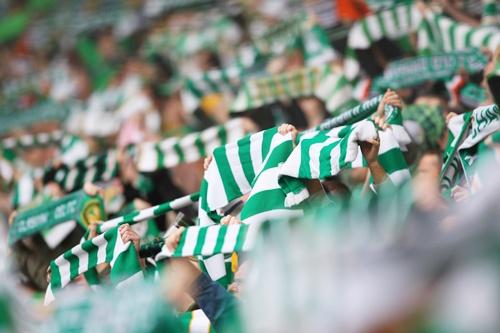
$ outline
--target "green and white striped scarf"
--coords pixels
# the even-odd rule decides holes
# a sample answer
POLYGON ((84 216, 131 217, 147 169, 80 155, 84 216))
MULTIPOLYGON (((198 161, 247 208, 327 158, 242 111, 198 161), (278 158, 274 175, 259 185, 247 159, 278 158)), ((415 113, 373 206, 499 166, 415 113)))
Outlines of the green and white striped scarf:
POLYGON ((336 73, 330 73, 323 78, 319 83, 315 91, 315 96, 324 101, 326 108, 330 114, 335 115, 342 113, 342 112, 359 104, 359 103, 353 96, 354 91, 351 84, 344 74, 336 73))
MULTIPOLYGON (((209 226, 215 224, 213 214, 219 209, 252 190, 252 185, 256 177, 260 173, 269 154, 282 141, 282 135, 277 132, 277 128, 272 128, 245 137, 236 142, 214 149, 213 159, 205 173, 200 190, 200 200, 198 214, 200 226, 209 226)), ((203 258, 202 265, 212 280, 219 282, 223 285, 227 284, 227 273, 223 254, 218 254, 203 258)))
POLYGON ((33 174, 25 173, 14 183, 14 187, 12 193, 11 202, 13 208, 17 209, 30 203, 35 197, 37 190, 35 186, 33 174))
POLYGON ((277 132, 277 128, 271 128, 245 137, 231 144, 216 148, 213 153, 213 159, 205 173, 200 192, 200 211, 211 212, 223 207, 232 201, 251 191, 253 182, 256 176, 260 173, 269 154, 282 140, 282 135, 277 132))
POLYGON ((231 107, 231 112, 241 112, 260 107, 264 105, 288 99, 314 95, 319 83, 330 71, 330 66, 326 65, 327 66, 304 68, 275 75, 271 75, 246 81, 241 88, 231 107))
POLYGON ((354 49, 367 49, 375 42, 383 38, 387 38, 393 40, 403 37, 417 30, 421 21, 421 15, 413 4, 402 4, 376 13, 356 22, 351 28, 348 36, 346 56, 344 67, 344 71, 347 78, 351 80, 355 79, 358 75, 360 70, 360 66, 355 56, 354 49))
POLYGON ((233 65, 225 67, 221 69, 211 70, 201 73, 189 76, 184 79, 181 95, 182 100, 188 112, 192 112, 198 107, 201 100, 205 95, 216 93, 224 93, 232 96, 237 92, 243 80, 254 73, 261 71, 264 64, 262 60, 263 56, 258 49, 252 46, 244 46, 239 49, 233 65))
POLYGON ((244 68, 234 66, 221 69, 208 71, 186 78, 184 82, 184 88, 181 95, 183 102, 187 106, 188 111, 193 112, 198 107, 201 100, 205 95, 216 93, 231 93, 237 90, 245 72, 244 68))
POLYGON ((493 27, 484 27, 474 28, 465 24, 459 23, 449 18, 430 11, 427 11, 418 32, 418 48, 423 52, 428 52, 432 53, 439 52, 450 52, 456 50, 462 50, 470 48, 487 48, 493 52, 500 43, 500 30, 493 27))
POLYGON ((221 17, 215 21, 209 22, 207 27, 206 23, 197 30, 192 29, 189 31, 179 31, 176 33, 165 31, 153 35, 144 46, 147 53, 153 53, 168 49, 170 53, 177 59, 181 59, 184 57, 191 55, 200 50, 206 48, 213 49, 218 47, 223 42, 234 44, 238 42, 234 37, 239 37, 236 24, 226 17, 221 17))
POLYGON ((51 275, 51 280, 46 293, 45 300, 45 304, 48 304, 54 300, 54 292, 59 289, 63 288, 80 275, 94 268, 98 265, 103 263, 107 263, 111 265, 110 278, 111 282, 115 284, 119 287, 138 278, 142 278, 142 271, 138 260, 138 256, 134 246, 129 242, 124 244, 117 228, 113 228, 105 233, 84 242, 76 246, 58 257, 50 263, 51 275))
POLYGON ((287 20, 284 20, 271 26, 265 33, 255 39, 254 42, 255 46, 263 53, 267 54, 271 53, 276 54, 281 54, 288 48, 296 46, 297 40, 304 28, 307 18, 306 12, 300 12, 287 20))
POLYGON ((141 210, 134 211, 130 213, 98 224, 97 232, 100 233, 105 232, 113 228, 126 223, 131 225, 151 219, 165 214, 170 211, 181 209, 197 202, 199 198, 199 193, 194 193, 158 205, 141 210))
POLYGON ((414 5, 408 4, 404 4, 395 6, 389 9, 381 11, 372 15, 368 16, 354 24, 349 32, 347 44, 349 48, 356 49, 367 49, 375 42, 383 38, 394 39, 400 38, 417 29, 421 19, 420 14, 414 5))
POLYGON ((353 96, 354 90, 348 79, 343 74, 333 72, 329 65, 317 67, 310 67, 285 73, 247 80, 243 85, 232 106, 232 112, 237 112, 244 111, 283 100, 307 96, 315 96, 324 101, 327 109, 332 114, 337 114, 353 106, 359 104, 353 96))
POLYGON ((252 48, 245 47, 238 53, 242 55, 236 59, 234 66, 218 70, 212 70, 201 74, 186 78, 184 85, 185 87, 181 96, 189 111, 193 111, 199 104, 200 99, 204 96, 211 93, 227 93, 232 95, 240 86, 245 77, 249 75, 249 71, 253 72, 258 71, 258 68, 251 69, 251 66, 257 66, 257 60, 264 55, 271 53, 281 54, 282 52, 275 49, 277 45, 281 45, 277 48, 286 48, 285 46, 289 44, 299 44, 302 48, 306 65, 310 67, 315 66, 320 66, 334 59, 335 54, 332 48, 329 44, 329 39, 326 33, 320 26, 316 25, 310 27, 304 22, 297 25, 292 25, 287 28, 293 31, 281 32, 284 36, 271 34, 268 36, 279 36, 285 40, 289 39, 294 42, 289 42, 282 44, 268 43, 266 39, 259 40, 252 48))
POLYGON ((232 143, 243 137, 245 133, 241 119, 234 119, 229 121, 225 125, 211 127, 201 132, 192 133, 180 138, 175 137, 166 139, 157 143, 145 143, 140 145, 136 162, 139 172, 149 172, 164 168, 170 168, 182 163, 187 163, 196 161, 212 153, 215 148, 225 144, 232 143))
MULTIPOLYGON (((289 137, 285 137, 278 133, 276 128, 271 128, 246 137, 233 144, 228 145, 214 149, 213 160, 205 173, 200 192, 199 220, 201 227, 214 224, 212 213, 227 205, 232 201, 247 193, 252 192, 241 213, 241 218, 250 223, 279 216, 283 217, 300 214, 301 210, 290 210, 284 207, 285 201, 285 193, 279 188, 278 183, 276 163, 284 162, 290 153, 286 150, 292 146, 289 137), (270 204, 259 206, 263 200, 268 200, 270 204), (267 183, 268 178, 275 179, 273 183, 267 183), (272 194, 269 198, 265 198, 267 193, 272 194), (275 149, 278 145, 281 149, 275 149)), ((326 129, 330 126, 348 123, 362 119, 375 111, 382 97, 379 96, 347 112, 347 117, 337 117, 325 123, 322 129, 326 129)), ((204 260, 204 264, 211 278, 215 280, 222 280, 226 275, 223 256, 219 254, 204 260)))
POLYGON ((73 135, 67 135, 62 138, 61 142, 59 158, 61 162, 67 165, 72 165, 76 162, 83 159, 88 157, 90 148, 86 142, 81 138, 77 136, 73 135))
POLYGON ((287 49, 300 48, 304 56, 304 60, 307 66, 315 66, 322 65, 334 59, 336 55, 333 49, 330 45, 328 34, 320 25, 315 24, 310 20, 304 11, 271 27, 265 34, 256 39, 254 44, 262 54, 273 54, 280 55, 284 53, 287 49))
MULTIPOLYGON (((277 132, 277 128, 271 128, 246 137, 234 143, 215 149, 213 155, 213 160, 205 173, 200 192, 200 212, 212 212, 227 205, 233 200, 238 198, 252 190, 252 185, 256 177, 261 171, 268 156, 279 143, 283 140, 283 136, 277 132)), ((327 120, 316 129, 318 130, 328 130, 334 127, 354 123, 363 119, 375 112, 382 96, 377 96, 362 104, 357 106, 334 118, 327 120)), ((388 107, 387 119, 393 126, 393 131, 397 131, 397 136, 403 144, 409 140, 401 125, 402 121, 399 112, 391 112, 394 110, 388 107)))
POLYGON ((363 159, 358 142, 371 139, 380 138, 380 144, 378 161, 394 184, 400 184, 411 177, 405 160, 401 151, 400 145, 396 139, 392 127, 383 131, 377 130, 373 122, 365 120, 355 124, 336 128, 329 131, 320 131, 307 133, 301 137, 299 144, 279 170, 279 183, 283 189, 287 193, 286 206, 290 207, 301 202, 310 196, 301 180, 316 179, 322 179, 336 175, 343 169, 361 167, 366 165, 363 159))
POLYGON ((6 138, 1 141, 1 149, 18 149, 35 147, 58 143, 64 138, 63 132, 59 130, 51 132, 47 132, 35 134, 26 134, 16 138, 12 137, 6 138))
POLYGON ((64 191, 72 191, 76 189, 82 188, 85 182, 91 182, 108 181, 117 176, 119 167, 115 151, 110 151, 105 154, 90 157, 84 160, 80 160, 70 167, 61 168, 55 172, 55 181, 62 187, 64 191))
POLYGON ((203 226, 194 226, 185 228, 182 233, 177 247, 171 252, 164 244, 161 251, 155 258, 156 261, 171 257, 211 256, 218 254, 229 254, 240 251, 247 251, 253 248, 260 226, 259 222, 254 224, 219 225, 203 226))
POLYGON ((276 145, 269 154, 264 163, 262 170, 257 176, 252 184, 252 189, 249 196, 244 205, 240 215, 242 222, 252 224, 262 222, 269 220, 280 219, 301 216, 303 213, 302 209, 296 208, 291 209, 286 204, 286 194, 283 190, 278 182, 280 172, 282 164, 286 162, 293 150, 293 142, 290 134, 284 135, 279 135, 276 145))
POLYGON ((305 64, 309 67, 314 66, 319 66, 329 62, 335 59, 336 55, 333 49, 330 45, 329 37, 326 31, 319 25, 316 24, 311 27, 304 30, 301 36, 301 41, 303 52, 305 64))

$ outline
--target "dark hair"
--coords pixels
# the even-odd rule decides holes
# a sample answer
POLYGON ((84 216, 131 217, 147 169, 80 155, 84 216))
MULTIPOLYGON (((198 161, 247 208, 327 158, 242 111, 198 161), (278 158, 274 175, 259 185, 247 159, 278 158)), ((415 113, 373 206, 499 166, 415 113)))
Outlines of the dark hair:
POLYGON ((449 99, 449 95, 448 91, 444 82, 440 81, 434 81, 436 82, 422 84, 417 90, 417 97, 427 96, 434 97, 442 99, 447 100, 449 99))

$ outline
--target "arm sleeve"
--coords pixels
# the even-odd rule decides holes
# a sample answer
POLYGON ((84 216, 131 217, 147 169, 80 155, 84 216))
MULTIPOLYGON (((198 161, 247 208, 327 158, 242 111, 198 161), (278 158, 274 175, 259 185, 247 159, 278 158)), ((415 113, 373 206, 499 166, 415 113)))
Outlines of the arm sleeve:
POLYGON ((194 291, 192 296, 202 310, 209 319, 217 333, 234 332, 242 332, 241 322, 239 315, 239 305, 236 298, 220 285, 216 282, 212 281, 209 277, 202 273, 196 280, 194 283, 194 291))
POLYGON ((47 280, 47 269, 49 265, 49 261, 44 259, 21 246, 15 246, 13 250, 17 266, 20 271, 27 277, 29 281, 37 290, 41 291, 45 291, 48 285, 47 280))

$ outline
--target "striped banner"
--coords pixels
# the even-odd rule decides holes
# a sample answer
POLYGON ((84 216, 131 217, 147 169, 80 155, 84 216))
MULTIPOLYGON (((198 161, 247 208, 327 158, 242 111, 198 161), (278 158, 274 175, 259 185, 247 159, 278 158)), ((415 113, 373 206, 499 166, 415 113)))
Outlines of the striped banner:
MULTIPOLYGON (((251 191, 255 178, 262 170, 264 162, 270 153, 282 140, 282 135, 277 132, 277 128, 271 128, 246 137, 232 144, 220 147, 214 150, 212 162, 205 173, 201 188, 201 207, 200 211, 211 212, 226 205, 233 200, 251 191)), ((328 130, 338 126, 352 124, 369 116, 375 112, 383 96, 380 95, 338 116, 328 120, 319 125, 316 130, 328 130)), ((388 118, 398 114, 394 112, 393 107, 386 107, 386 114, 388 118)))
POLYGON ((350 82, 343 73, 330 73, 321 80, 315 92, 315 96, 324 101, 327 111, 331 114, 338 114, 350 108, 358 105, 359 103, 353 96, 354 91, 350 82))
POLYGON ((51 275, 50 283, 47 289, 45 300, 46 305, 54 300, 53 292, 58 289, 63 288, 78 276, 94 268, 103 263, 108 263, 111 267, 110 277, 112 282, 120 284, 139 276, 143 277, 137 254, 134 246, 130 246, 131 242, 123 243, 117 227, 92 239, 86 241, 65 252, 50 263, 51 275))
POLYGON ((240 39, 239 31, 235 23, 230 19, 226 17, 220 17, 215 21, 207 22, 198 29, 193 29, 175 32, 164 30, 152 35, 145 44, 144 48, 147 53, 153 53, 168 49, 170 54, 176 59, 180 60, 184 57, 189 56, 202 49, 206 48, 211 49, 216 48, 220 45, 234 45, 238 43, 240 39))
POLYGON ((277 128, 272 128, 251 135, 239 140, 234 143, 219 147, 213 151, 213 159, 205 173, 200 190, 201 196, 201 207, 200 211, 211 212, 226 205, 233 200, 251 191, 253 182, 255 178, 260 172, 268 155, 281 140, 282 135, 277 132, 277 128))
POLYGON ((353 80, 359 75, 360 69, 360 65, 356 58, 354 49, 367 49, 375 42, 383 38, 392 39, 397 39, 417 30, 422 19, 421 15, 414 5, 410 4, 404 4, 395 6, 389 9, 378 12, 354 23, 349 32, 347 44, 346 56, 344 64, 344 73, 349 80, 353 80))
MULTIPOLYGON (((328 130, 338 126, 349 125, 366 118, 376 112, 378 105, 382 99, 383 95, 378 96, 374 97, 369 100, 350 109, 335 117, 326 120, 315 128, 314 130, 328 130)), ((390 106, 389 109, 393 109, 390 106)), ((387 112, 387 105, 386 110, 387 112)))
MULTIPOLYGON (((115 151, 109 151, 108 153, 100 155, 88 157, 88 159, 80 160, 70 167, 65 166, 56 171, 54 179, 65 191, 72 191, 83 187, 86 182, 94 182, 107 181, 117 176, 119 167, 115 151)), ((48 170, 44 173, 49 174, 53 170, 48 170)))
POLYGON ((400 38, 412 32, 417 30, 421 21, 421 14, 413 4, 405 4, 395 6, 389 9, 378 12, 363 19, 358 21, 354 24, 349 32, 347 46, 352 49, 367 49, 375 42, 383 38, 394 39, 400 38))
POLYGON ((487 48, 493 52, 495 51, 496 47, 500 45, 500 29, 493 27, 484 27, 474 28, 465 24, 459 23, 447 17, 438 14, 431 11, 427 11, 418 32, 418 48, 423 52, 433 53, 438 52, 449 52, 457 50, 462 50, 472 48, 487 48))
POLYGON ((188 206, 198 201, 199 197, 199 193, 197 192, 174 200, 141 210, 135 211, 125 215, 107 221, 97 225, 97 232, 100 233, 108 231, 115 227, 126 223, 131 225, 163 215, 170 211, 177 210, 188 206))
POLYGON ((241 82, 245 69, 237 66, 229 67, 221 69, 208 71, 186 78, 184 82, 184 90, 182 94, 183 102, 186 101, 186 104, 191 112, 198 107, 200 102, 203 97, 209 94, 220 93, 234 93, 238 88, 241 82))
POLYGON ((186 77, 183 83, 184 87, 181 93, 182 101, 188 112, 192 113, 199 106, 201 99, 207 95, 217 93, 224 93, 232 96, 236 94, 243 80, 254 73, 258 73, 263 70, 265 64, 262 60, 264 56, 253 46, 244 46, 239 49, 234 61, 234 65, 225 67, 221 69, 212 70, 186 77))
POLYGON ((58 130, 51 132, 47 132, 35 134, 27 134, 17 137, 11 137, 1 140, 1 149, 11 149, 28 148, 36 146, 42 146, 51 144, 58 143, 63 140, 64 136, 63 131, 58 130))
POLYGON ((269 54, 267 53, 281 54, 290 46, 294 44, 302 32, 307 19, 307 16, 305 12, 301 12, 288 19, 273 25, 262 35, 257 38, 254 43, 259 50, 263 53, 269 54))
POLYGON ((237 118, 229 121, 224 125, 211 127, 203 131, 189 134, 181 138, 175 137, 166 139, 156 143, 145 143, 140 145, 136 162, 139 172, 149 172, 164 168, 170 168, 182 163, 194 162, 212 153, 215 148, 226 144, 235 142, 244 136, 245 132, 242 120, 237 118))
POLYGON ((211 256, 217 254, 228 254, 239 251, 247 251, 253 248, 261 223, 253 224, 222 225, 200 226, 196 226, 185 228, 181 235, 178 245, 172 252, 164 245, 161 251, 154 259, 159 260, 170 257, 211 256))
POLYGON ((231 107, 231 112, 241 112, 256 108, 282 100, 307 96, 313 96, 320 82, 331 70, 329 65, 319 67, 303 68, 275 75, 271 75, 246 81, 241 88, 231 107))
POLYGON ((271 220, 292 218, 303 215, 303 210, 299 207, 290 207, 293 205, 287 205, 286 194, 283 190, 278 182, 280 170, 290 157, 294 149, 294 145, 291 134, 283 135, 279 134, 278 140, 266 158, 261 172, 257 175, 252 183, 252 189, 240 213, 240 218, 244 223, 252 225, 253 224, 271 220))

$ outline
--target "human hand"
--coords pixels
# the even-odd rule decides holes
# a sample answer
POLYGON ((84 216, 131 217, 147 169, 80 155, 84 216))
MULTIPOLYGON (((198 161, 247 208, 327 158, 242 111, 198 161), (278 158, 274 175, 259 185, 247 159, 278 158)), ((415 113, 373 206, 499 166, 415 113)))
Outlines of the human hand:
POLYGON ((384 95, 382 99, 377 108, 376 113, 372 117, 372 119, 378 127, 379 127, 383 130, 387 129, 390 125, 386 123, 385 112, 385 105, 389 105, 400 108, 403 108, 403 103, 401 99, 397 94, 397 93, 389 89, 388 89, 384 95))
POLYGON ((457 202, 461 202, 465 200, 469 197, 469 191, 465 188, 461 186, 456 186, 452 189, 451 194, 452 198, 457 202))
POLYGON ((83 187, 84 192, 88 195, 91 196, 102 195, 102 189, 94 184, 89 182, 86 182, 83 187))
POLYGON ((210 163, 211 163, 213 159, 213 155, 211 155, 207 156, 204 160, 203 167, 205 171, 207 170, 210 165, 210 163))
POLYGON ((124 243, 131 242, 132 242, 138 253, 140 249, 140 236, 134 231, 132 229, 129 224, 121 224, 119 228, 119 233, 124 243))
POLYGON ((362 153, 366 160, 369 165, 378 161, 378 154, 380 145, 380 141, 379 137, 374 139, 370 139, 367 141, 363 141, 359 142, 360 148, 362 153))
POLYGON ((454 118, 456 115, 457 117, 457 114, 453 112, 449 112, 446 116, 445 120, 446 124, 450 124, 449 123, 453 117, 454 118))
POLYGON ((98 223, 90 223, 88 227, 89 232, 88 239, 92 239, 96 237, 98 235, 97 230, 98 223))
POLYGON ((17 215, 17 211, 15 209, 9 216, 8 221, 8 225, 11 226, 12 226, 13 223, 17 215))
POLYGON ((181 235, 185 228, 184 227, 180 227, 167 237, 164 244, 167 248, 170 253, 173 253, 178 245, 181 235))
POLYGON ((235 225, 243 223, 236 217, 232 215, 226 215, 220 220, 220 224, 223 225, 235 225))
POLYGON ((278 133, 280 133, 282 135, 286 135, 289 133, 291 133, 291 137, 294 144, 295 146, 297 135, 298 135, 298 131, 295 126, 285 123, 278 127, 278 133))

